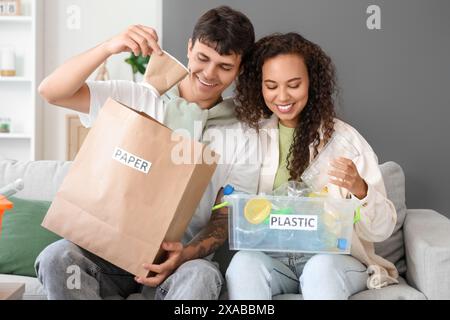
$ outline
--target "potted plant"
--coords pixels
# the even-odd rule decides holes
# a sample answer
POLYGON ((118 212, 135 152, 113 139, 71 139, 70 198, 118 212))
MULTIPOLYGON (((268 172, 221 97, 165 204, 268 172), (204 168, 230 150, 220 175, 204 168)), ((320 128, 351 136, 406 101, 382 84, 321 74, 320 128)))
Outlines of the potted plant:
POLYGON ((137 56, 132 53, 131 53, 130 57, 125 60, 125 62, 129 64, 132 69, 133 79, 136 83, 136 77, 137 73, 139 73, 143 75, 145 74, 146 68, 150 59, 150 56, 144 57, 141 55, 137 56))

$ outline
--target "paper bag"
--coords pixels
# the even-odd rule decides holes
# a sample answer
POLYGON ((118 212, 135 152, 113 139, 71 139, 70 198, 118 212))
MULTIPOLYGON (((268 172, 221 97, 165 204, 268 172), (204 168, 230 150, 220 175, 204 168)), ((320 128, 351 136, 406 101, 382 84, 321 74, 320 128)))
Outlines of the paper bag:
POLYGON ((172 241, 180 241, 189 222, 215 170, 219 156, 203 144, 178 135, 178 142, 171 138, 174 132, 145 114, 137 112, 113 100, 109 99, 100 111, 99 115, 62 184, 43 222, 42 226, 119 267, 137 276, 146 277, 149 272, 142 268, 142 263, 153 263, 163 240, 172 241), (174 150, 187 150, 192 161, 174 161, 174 150))
POLYGON ((186 77, 189 71, 182 63, 165 51, 163 51, 163 55, 152 55, 147 66, 147 67, 142 84, 148 86, 160 96, 161 96, 176 84, 186 77))

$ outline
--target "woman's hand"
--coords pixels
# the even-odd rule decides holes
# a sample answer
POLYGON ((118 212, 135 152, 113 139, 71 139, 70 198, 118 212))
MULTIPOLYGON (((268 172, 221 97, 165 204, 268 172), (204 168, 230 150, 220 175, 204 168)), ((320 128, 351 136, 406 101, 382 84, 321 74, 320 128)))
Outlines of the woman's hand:
POLYGON ((144 56, 148 56, 155 52, 162 55, 162 51, 158 44, 158 36, 156 32, 153 28, 140 25, 133 25, 128 27, 126 31, 112 38, 104 43, 105 48, 110 55, 126 52, 133 52, 137 57, 141 54, 144 56))
POLYGON ((156 287, 162 283, 166 279, 185 261, 183 254, 184 247, 182 243, 178 242, 163 242, 161 246, 162 249, 168 252, 168 257, 166 261, 161 264, 144 264, 143 267, 147 270, 156 273, 156 275, 152 277, 144 278, 135 277, 135 281, 141 284, 151 287, 156 287))
POLYGON ((359 174, 354 162, 346 158, 340 157, 330 161, 331 168, 328 172, 329 178, 330 183, 346 189, 359 199, 363 199, 367 196, 367 192, 368 188, 367 184, 362 178, 359 174))

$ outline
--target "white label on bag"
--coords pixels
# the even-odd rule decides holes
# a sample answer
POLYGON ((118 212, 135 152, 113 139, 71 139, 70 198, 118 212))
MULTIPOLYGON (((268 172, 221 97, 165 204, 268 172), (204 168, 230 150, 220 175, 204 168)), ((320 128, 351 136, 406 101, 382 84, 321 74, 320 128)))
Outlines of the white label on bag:
POLYGON ((148 174, 149 171, 152 164, 151 162, 147 161, 120 148, 116 147, 112 158, 117 161, 129 167, 144 173, 148 174))
POLYGON ((312 215, 292 215, 274 214, 270 214, 270 229, 287 230, 299 230, 312 231, 316 231, 317 229, 318 216, 312 215))

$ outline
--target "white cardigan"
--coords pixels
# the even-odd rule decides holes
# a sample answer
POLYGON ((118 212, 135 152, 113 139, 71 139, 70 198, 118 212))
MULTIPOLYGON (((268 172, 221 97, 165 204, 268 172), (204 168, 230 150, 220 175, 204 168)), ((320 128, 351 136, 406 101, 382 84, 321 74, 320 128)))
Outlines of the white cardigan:
MULTIPOLYGON (((351 254, 368 267, 369 273, 373 272, 368 281, 368 288, 378 288, 393 283, 397 283, 398 271, 392 263, 375 254, 373 242, 381 242, 390 237, 396 225, 397 217, 394 205, 387 197, 384 182, 378 164, 377 156, 364 138, 354 128, 340 120, 335 119, 335 131, 344 136, 353 144, 360 154, 354 161, 359 173, 368 185, 367 197, 361 200, 361 220, 354 225, 354 231, 352 241, 351 254)), ((261 165, 258 193, 271 193, 279 163, 279 151, 278 118, 274 115, 269 119, 263 120, 259 134, 261 165)), ((344 189, 332 184, 327 184, 329 195, 346 198, 348 196, 358 199, 344 189)), ((313 155, 314 146, 310 145, 310 154, 313 155)), ((320 139, 324 134, 320 132, 320 139)), ((320 144, 319 151, 324 144, 320 144)))

